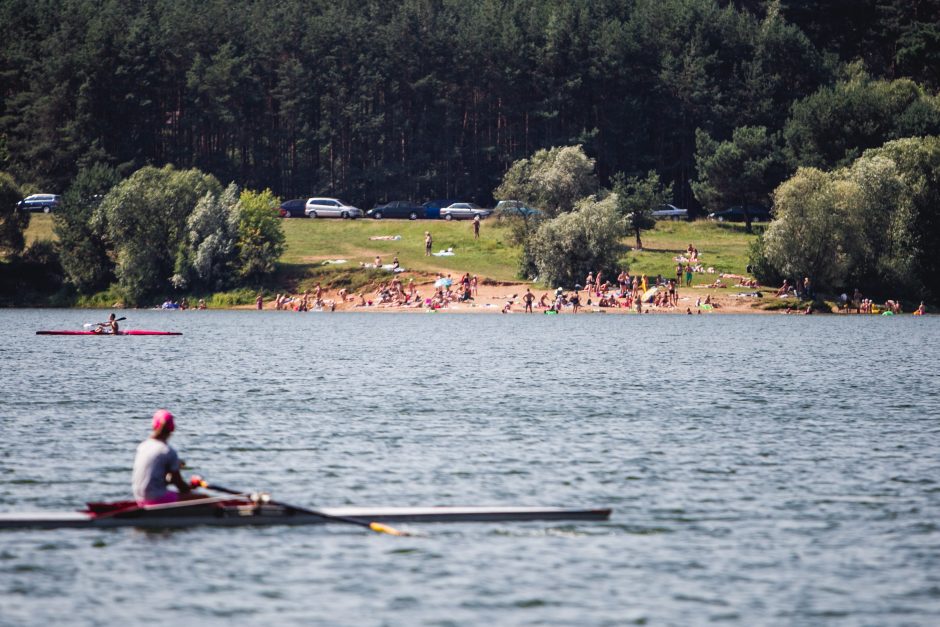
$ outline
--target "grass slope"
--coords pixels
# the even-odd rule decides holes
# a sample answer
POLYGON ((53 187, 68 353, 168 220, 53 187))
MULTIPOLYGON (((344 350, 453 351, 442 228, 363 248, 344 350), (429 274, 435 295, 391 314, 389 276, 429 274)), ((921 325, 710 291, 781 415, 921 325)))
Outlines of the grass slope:
POLYGON ((54 240, 52 216, 50 214, 38 213, 32 213, 30 223, 25 233, 26 245, 28 246, 36 241, 43 240, 54 240))
MULTIPOLYGON (((644 245, 643 250, 630 249, 622 260, 632 273, 643 273, 654 276, 660 274, 667 278, 674 277, 676 264, 673 257, 686 252, 689 243, 698 249, 702 265, 715 268, 719 272, 746 274, 747 254, 750 243, 756 238, 756 234, 747 234, 742 225, 701 220, 696 222, 676 221, 659 221, 655 229, 640 234, 644 245)), ((708 283, 710 275, 697 275, 695 283, 708 283)), ((624 240, 629 244, 634 244, 634 237, 624 240)), ((754 225, 755 233, 760 232, 761 226, 754 225)))
MULTIPOLYGON (((482 222, 480 240, 474 240, 472 223, 468 221, 443 221, 303 219, 289 219, 282 222, 288 245, 277 274, 260 287, 266 292, 300 291, 319 282, 334 288, 346 287, 352 290, 387 277, 387 273, 362 269, 360 263, 373 263, 377 255, 383 263, 390 263, 396 255, 404 268, 421 273, 448 272, 456 275, 465 272, 498 281, 516 281, 521 248, 509 244, 510 229, 492 218, 482 222), (424 251, 424 231, 432 232, 434 252, 452 247, 455 255, 447 257, 426 257, 424 251), (370 240, 374 236, 400 236, 399 240, 370 240), (322 263, 331 259, 346 259, 348 263, 331 265, 322 263)), ((620 262, 632 273, 673 277, 676 263, 673 258, 686 250, 690 243, 698 248, 703 265, 713 267, 719 272, 745 273, 748 247, 755 235, 746 234, 742 225, 704 221, 690 222, 660 221, 656 228, 642 234, 644 250, 634 250, 632 237, 623 238, 627 249, 620 262)), ((28 242, 53 238, 51 215, 34 214, 26 235, 28 242)), ((238 303, 251 301, 256 290, 247 288, 218 297, 238 303)), ((694 284, 711 283, 716 275, 696 274, 694 284)))
POLYGON ((482 221, 480 240, 474 240, 472 223, 468 221, 424 221, 388 220, 288 219, 283 222, 288 248, 281 261, 297 265, 317 265, 328 259, 346 259, 351 266, 358 267, 359 263, 372 263, 378 254, 383 263, 390 263, 396 254, 402 267, 419 272, 445 271, 455 273, 467 272, 501 281, 515 281, 520 252, 519 248, 508 244, 509 229, 498 226, 495 220, 482 221), (451 247, 455 255, 448 257, 425 257, 424 231, 432 233, 434 253, 451 247), (401 236, 400 240, 369 240, 374 236, 401 236))

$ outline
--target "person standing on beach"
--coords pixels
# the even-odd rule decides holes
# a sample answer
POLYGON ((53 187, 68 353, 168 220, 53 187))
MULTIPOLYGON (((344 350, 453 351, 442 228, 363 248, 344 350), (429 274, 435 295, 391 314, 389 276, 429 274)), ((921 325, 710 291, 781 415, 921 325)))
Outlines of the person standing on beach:
POLYGON ((693 274, 691 265, 687 264, 685 268, 685 283, 686 287, 690 287, 692 284, 692 278, 693 274))
POLYGON ((425 256, 431 256, 432 244, 432 237, 429 231, 425 231, 425 256))
POLYGON ((524 307, 524 313, 533 313, 533 309, 532 304, 535 298, 533 294, 528 287, 524 296, 523 295, 524 307))
POLYGON ((263 297, 261 293, 259 293, 256 299, 256 306, 258 310, 262 310, 263 308, 263 297))
POLYGON ((473 223, 474 239, 479 239, 480 226, 481 220, 479 214, 474 216, 473 223))

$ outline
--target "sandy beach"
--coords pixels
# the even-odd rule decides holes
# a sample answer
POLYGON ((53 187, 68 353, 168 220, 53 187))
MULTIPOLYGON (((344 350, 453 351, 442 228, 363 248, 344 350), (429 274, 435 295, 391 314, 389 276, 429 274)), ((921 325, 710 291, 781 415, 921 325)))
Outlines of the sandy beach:
MULTIPOLYGON (((321 298, 324 303, 322 310, 329 309, 332 301, 336 311, 414 313, 432 312, 441 313, 503 314, 506 303, 512 303, 506 313, 525 314, 525 308, 522 298, 528 287, 535 296, 534 314, 544 313, 548 308, 538 306, 543 294, 547 303, 554 301, 554 291, 524 282, 496 282, 483 279, 472 301, 454 302, 435 310, 422 306, 401 306, 389 303, 378 304, 375 292, 380 284, 376 283, 343 300, 338 289, 324 289, 321 298), (362 307, 359 292, 370 304, 362 307)), ((644 303, 643 314, 707 314, 762 314, 781 313, 762 309, 758 304, 767 302, 775 288, 747 288, 747 293, 762 292, 765 298, 740 295, 738 289, 701 287, 682 287, 678 291, 678 307, 659 307, 644 303), (697 300, 703 301, 710 296, 710 307, 696 307, 697 300)), ((598 307, 597 297, 580 290, 581 304, 578 314, 593 314, 598 313, 620 315, 637 314, 635 307, 598 307)), ((404 272, 396 275, 405 286, 412 278, 420 296, 430 298, 435 292, 434 283, 438 276, 431 273, 404 272)), ((284 308, 288 311, 295 311, 302 294, 291 294, 293 300, 284 308)), ((266 299, 262 307, 266 310, 276 310, 274 299, 266 299)), ((574 312, 570 306, 562 309, 561 315, 570 315, 574 312)), ((256 309, 257 305, 242 305, 237 309, 256 309)), ((312 291, 309 299, 314 300, 312 291)))

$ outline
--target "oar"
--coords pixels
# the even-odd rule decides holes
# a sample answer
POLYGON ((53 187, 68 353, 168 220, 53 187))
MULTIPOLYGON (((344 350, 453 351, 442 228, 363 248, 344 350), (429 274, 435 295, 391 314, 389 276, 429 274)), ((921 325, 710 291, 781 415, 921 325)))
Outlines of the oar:
MULTIPOLYGON (((395 529, 387 525, 376 522, 367 522, 347 517, 327 514, 319 511, 304 508, 272 500, 268 502, 295 512, 318 516, 327 519, 356 525, 367 528, 379 533, 383 533, 396 536, 411 536, 412 534, 395 529)), ((190 484, 194 487, 200 487, 225 493, 239 495, 245 495, 244 491, 235 490, 214 484, 210 484, 197 475, 190 478, 190 484)))

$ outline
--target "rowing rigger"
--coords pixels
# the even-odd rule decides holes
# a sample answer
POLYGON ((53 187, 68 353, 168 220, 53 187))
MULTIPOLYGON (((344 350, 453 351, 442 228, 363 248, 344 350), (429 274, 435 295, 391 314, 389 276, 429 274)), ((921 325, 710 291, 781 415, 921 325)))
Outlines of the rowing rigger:
POLYGON ((149 528, 183 528, 199 526, 235 527, 239 526, 318 525, 336 522, 345 518, 363 522, 398 523, 443 523, 549 521, 571 520, 602 521, 609 518, 611 510, 607 508, 579 509, 552 507, 335 507, 318 509, 322 516, 285 505, 249 499, 221 497, 201 500, 140 507, 133 502, 89 503, 86 510, 75 512, 23 513, 0 514, 0 529, 107 528, 126 527, 149 528))

